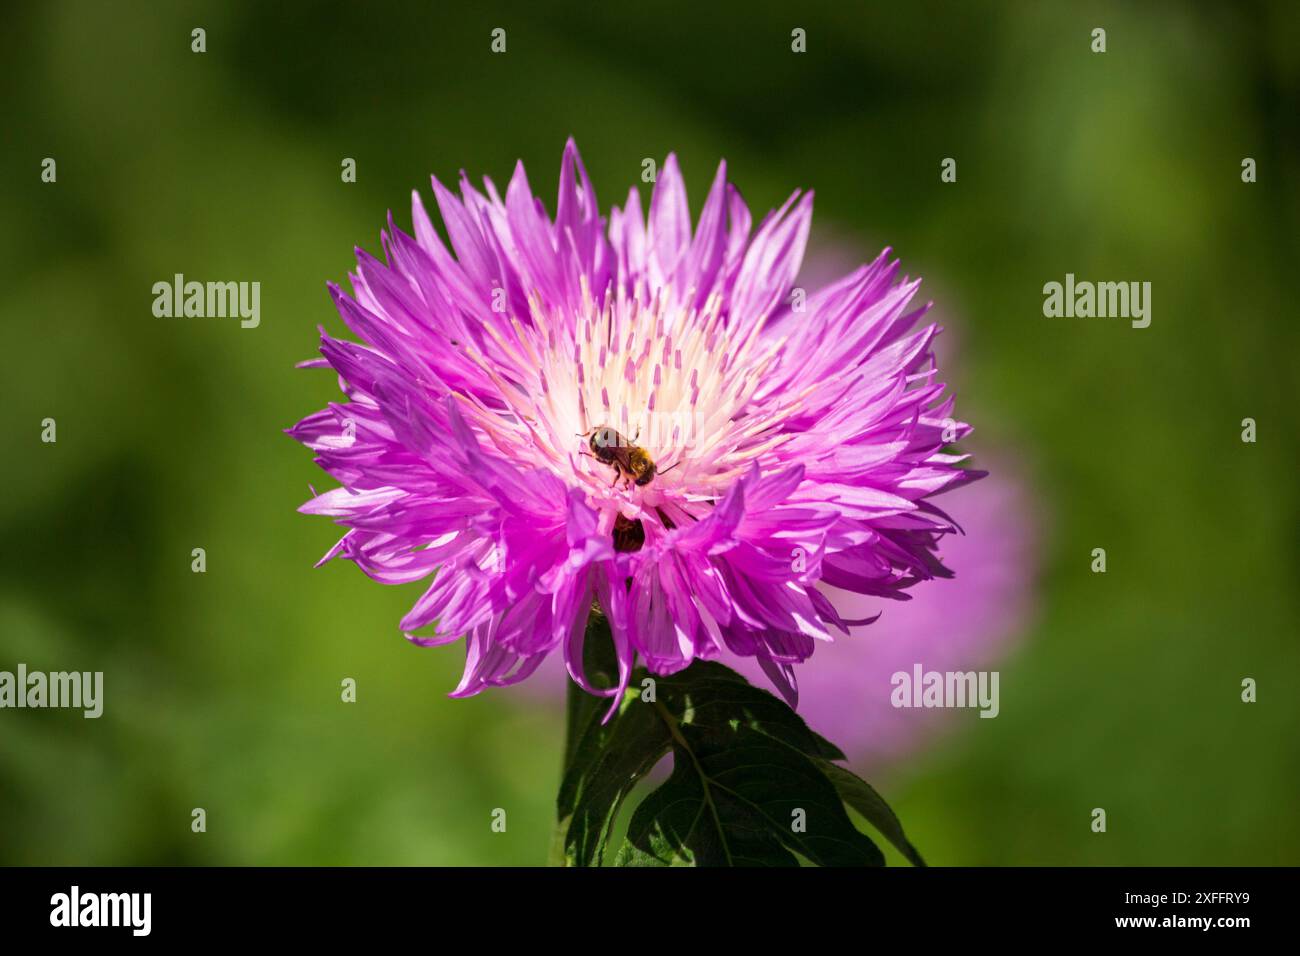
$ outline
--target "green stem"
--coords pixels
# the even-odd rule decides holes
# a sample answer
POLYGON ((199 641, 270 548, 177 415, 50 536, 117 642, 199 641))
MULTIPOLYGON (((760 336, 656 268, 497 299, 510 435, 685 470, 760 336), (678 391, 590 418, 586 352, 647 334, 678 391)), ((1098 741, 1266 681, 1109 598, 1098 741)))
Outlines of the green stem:
MULTIPOLYGON (((590 695, 570 679, 567 687, 565 742, 563 751, 562 782, 557 804, 557 818, 551 841, 548 864, 554 866, 566 866, 565 843, 575 795, 565 783, 576 756, 579 743, 585 730, 609 704, 609 698, 590 695)), ((598 607, 593 606, 585 630, 583 653, 584 672, 589 683, 598 687, 615 687, 618 679, 618 664, 608 621, 598 607)))

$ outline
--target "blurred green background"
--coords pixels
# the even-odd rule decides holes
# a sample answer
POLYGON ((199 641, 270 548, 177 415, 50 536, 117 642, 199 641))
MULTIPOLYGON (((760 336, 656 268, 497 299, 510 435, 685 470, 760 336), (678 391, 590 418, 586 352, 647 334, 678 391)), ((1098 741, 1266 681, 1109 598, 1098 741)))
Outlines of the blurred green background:
POLYGON ((1300 748, 1297 744, 1296 260, 1300 30, 1295 4, 747 4, 287 4, 50 2, 6 5, 0 255, 5 346, 0 574, 0 669, 104 670, 107 706, 97 722, 70 711, 0 711, 0 861, 12 864, 541 864, 545 859, 561 747, 559 712, 510 689, 452 702, 462 651, 411 647, 395 626, 421 587, 383 588, 343 561, 311 569, 338 534, 329 521, 296 514, 310 482, 329 484, 282 429, 336 395, 333 375, 291 368, 314 353, 318 322, 340 331, 323 284, 346 277, 355 244, 375 252, 388 208, 409 229, 409 191, 464 169, 504 184, 517 157, 551 209, 564 137, 576 135, 603 206, 622 201, 646 158, 678 151, 696 213, 720 156, 758 214, 801 185, 818 190, 815 226, 860 240, 866 255, 890 243, 956 325, 958 409, 978 428, 968 447, 1014 448, 1041 504, 1040 616, 1020 651, 1002 667, 1002 709, 876 780, 927 857, 937 864, 1271 864, 1300 862, 1300 748), (1069 271, 1082 278, 1153 282, 1153 324, 1042 317, 1042 286, 1069 271), (151 285, 180 271, 191 279, 261 281, 261 327, 243 331, 235 320, 154 318, 151 285), (1108 549, 1108 574, 1089 573, 1092 548, 1108 549), (488 53, 492 28, 507 29, 508 53, 488 53), (939 161, 958 159, 958 183, 940 183, 939 161), (207 574, 190 573, 191 548, 207 548, 207 574), (790 53, 791 28, 807 29, 808 53, 790 53), (341 678, 358 681, 357 704, 339 702, 341 678), (190 808, 206 808, 208 832, 191 833, 190 808), (1245 676, 1258 680, 1258 704, 1238 699, 1245 676), (340 182, 341 158, 357 159, 358 182, 340 182), (44 417, 57 419, 58 444, 40 443, 44 417), (493 807, 508 809, 507 833, 489 830, 493 807), (1110 815, 1105 836, 1088 828, 1096 806, 1110 815), (1240 162, 1257 159, 1259 182, 1242 184, 1240 162), (1095 26, 1108 30, 1106 54, 1089 52, 1095 26), (1245 416, 1258 420, 1258 443, 1239 440, 1245 416), (192 28, 207 29, 207 53, 190 52, 192 28), (57 184, 39 180, 45 156, 57 158, 57 184))

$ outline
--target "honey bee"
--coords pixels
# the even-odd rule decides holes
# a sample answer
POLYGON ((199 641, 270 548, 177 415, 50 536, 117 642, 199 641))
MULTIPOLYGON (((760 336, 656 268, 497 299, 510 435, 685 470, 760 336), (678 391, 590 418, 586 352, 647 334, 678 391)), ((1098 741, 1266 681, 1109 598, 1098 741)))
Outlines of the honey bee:
POLYGON ((616 517, 612 535, 615 550, 619 552, 634 552, 640 550, 644 544, 646 536, 644 526, 641 520, 628 519, 620 513, 616 517))
POLYGON ((588 438, 588 446, 593 457, 605 464, 611 465, 616 471, 615 481, 622 477, 638 486, 648 485, 659 474, 663 474, 675 467, 677 463, 660 472, 647 452, 612 427, 603 425, 595 427, 586 433, 581 433, 579 437, 588 438))

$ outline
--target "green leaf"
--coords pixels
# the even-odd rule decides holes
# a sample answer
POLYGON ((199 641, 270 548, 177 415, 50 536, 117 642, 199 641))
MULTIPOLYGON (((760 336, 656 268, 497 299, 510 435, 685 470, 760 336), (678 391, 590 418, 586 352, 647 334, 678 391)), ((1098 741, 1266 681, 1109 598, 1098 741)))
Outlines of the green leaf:
MULTIPOLYGON (((589 728, 586 740, 599 742, 593 758, 578 761, 566 782, 575 796, 565 843, 565 860, 570 865, 588 866, 601 865, 619 809, 636 784, 668 751, 671 741, 666 727, 649 705, 641 703, 635 691, 629 691, 618 714, 609 724, 601 725, 597 715, 596 726, 589 728)), ((579 749, 584 756, 589 752, 585 746, 579 749)))
MULTIPOLYGON (((759 731, 740 724, 729 737, 681 723, 674 728, 674 772, 667 782, 643 801, 632 817, 626 841, 616 860, 618 865, 797 866, 800 857, 822 866, 883 866, 884 857, 871 841, 851 824, 837 792, 811 758, 759 731)), ((675 719, 657 704, 670 723, 675 719)))
POLYGON ((747 682, 741 675, 718 663, 699 661, 680 673, 667 677, 657 678, 657 695, 677 720, 698 729, 724 735, 734 733, 737 726, 744 725, 802 753, 831 760, 844 760, 844 755, 836 746, 816 733, 780 698, 747 682))
MULTIPOLYGON (((646 797, 631 816, 626 840, 614 860, 619 865, 847 866, 884 865, 884 856, 870 838, 855 827, 844 805, 850 803, 915 862, 920 860, 886 805, 867 784, 830 761, 845 759, 837 747, 816 733, 780 699, 719 664, 699 661, 678 674, 657 678, 637 669, 613 717, 605 720, 610 701, 571 687, 564 775, 557 805, 558 826, 552 848, 552 862, 583 866, 603 865, 620 810, 640 780, 670 751, 674 769, 669 779, 646 797)), ((606 620, 596 612, 589 623, 583 655, 588 676, 599 686, 616 687, 617 666, 606 620)))
POLYGON ((738 674, 716 663, 699 661, 684 671, 657 681, 654 707, 673 738, 674 771, 669 780, 642 803, 631 820, 627 841, 615 862, 621 865, 796 865, 801 858, 820 865, 883 865, 883 855, 867 837, 854 828, 835 789, 815 761, 844 758, 839 749, 809 729, 804 721, 779 698, 750 684, 738 674))
POLYGON ((871 824, 914 865, 920 867, 926 866, 924 860, 905 836, 901 823, 891 808, 871 785, 850 771, 824 760, 819 760, 819 765, 827 777, 835 786, 841 798, 871 824))
MULTIPOLYGON (((558 865, 601 866, 619 808, 636 784, 668 751, 671 741, 666 727, 647 705, 641 704, 635 690, 627 691, 616 716, 606 723, 604 719, 610 704, 609 698, 590 695, 570 681, 565 769, 557 802, 557 826, 551 849, 551 862, 558 865)), ((584 669, 589 681, 596 686, 615 687, 617 682, 617 663, 607 620, 597 611, 592 611, 584 641, 584 669)))

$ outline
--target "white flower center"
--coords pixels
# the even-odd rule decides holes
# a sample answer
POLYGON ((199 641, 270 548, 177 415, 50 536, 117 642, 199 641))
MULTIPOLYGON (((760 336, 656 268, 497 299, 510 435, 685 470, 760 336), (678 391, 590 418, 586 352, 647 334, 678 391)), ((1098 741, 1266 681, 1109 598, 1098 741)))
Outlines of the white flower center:
POLYGON ((575 318, 549 312, 536 296, 530 300, 533 323, 527 327, 511 316, 508 333, 487 327, 503 354, 491 362, 471 347, 467 353, 497 385, 500 408, 459 394, 467 414, 509 460, 549 469, 568 484, 584 488, 592 504, 607 512, 611 526, 616 512, 635 520, 659 510, 675 524, 703 515, 751 465, 788 439, 779 425, 800 407, 800 397, 754 399, 780 346, 762 342, 757 322, 739 336, 720 314, 720 297, 712 295, 700 309, 660 305, 675 300, 668 290, 652 304, 610 296, 600 309, 583 283, 583 308, 575 318), (598 444, 609 444, 608 428, 648 457, 656 472, 643 485, 615 463, 592 453, 591 436, 599 431, 598 444))

